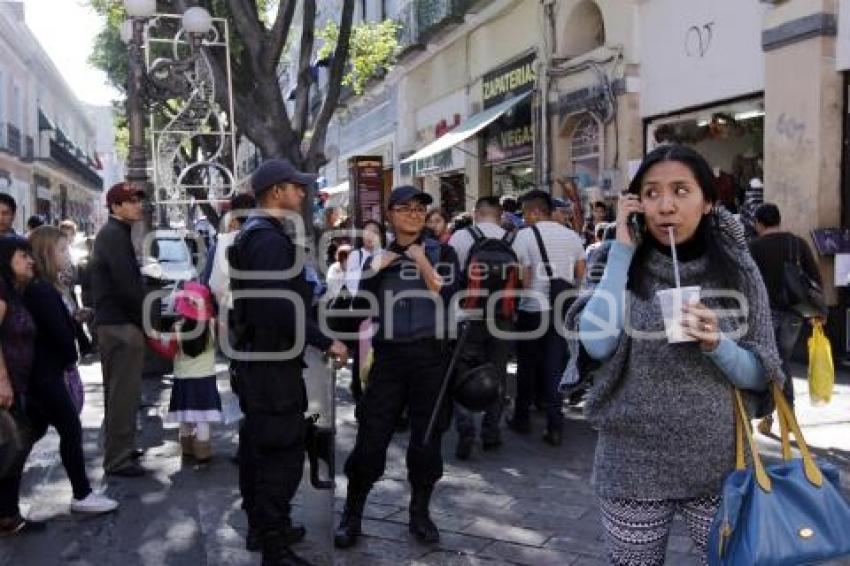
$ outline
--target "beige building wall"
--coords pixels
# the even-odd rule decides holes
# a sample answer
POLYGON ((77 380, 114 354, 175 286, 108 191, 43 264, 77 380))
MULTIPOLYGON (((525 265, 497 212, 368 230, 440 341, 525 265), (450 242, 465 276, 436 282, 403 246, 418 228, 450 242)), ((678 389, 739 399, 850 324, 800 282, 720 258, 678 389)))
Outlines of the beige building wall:
POLYGON ((499 16, 471 32, 467 37, 469 48, 469 77, 473 82, 473 91, 477 91, 471 99, 480 101, 481 97, 480 79, 482 75, 520 55, 539 48, 543 32, 539 11, 539 2, 522 1, 514 4, 512 9, 507 10, 499 16))
MULTIPOLYGON (((765 129, 765 199, 776 203, 783 213, 783 224, 786 229, 807 238, 812 229, 841 226, 841 157, 843 117, 843 77, 835 70, 835 37, 818 36, 766 52, 765 89, 766 114, 765 129)), ((777 8, 766 17, 766 29, 819 12, 835 13, 835 2, 802 0, 788 3, 777 8)), ((822 272, 828 285, 833 305, 836 297, 832 287, 834 262, 832 258, 821 259, 822 272)))
MULTIPOLYGON (((461 90, 466 90, 468 105, 464 114, 468 117, 481 111, 482 92, 481 77, 488 72, 531 50, 537 50, 540 37, 538 3, 528 0, 515 0, 511 2, 502 2, 503 8, 491 17, 481 21, 469 20, 457 32, 448 34, 445 39, 429 46, 427 54, 418 55, 412 62, 403 64, 398 81, 399 88, 398 127, 398 152, 417 150, 415 116, 418 111, 461 90)), ((466 175, 466 202, 471 203, 478 197, 482 179, 481 169, 483 157, 478 135, 462 145, 464 150, 478 157, 467 157, 465 171, 460 171, 466 175)), ((424 189, 437 199, 439 195, 439 179, 434 175, 420 179, 424 189)), ((396 172, 396 182, 408 180, 401 177, 401 167, 396 172)))
MULTIPOLYGON (((553 81, 550 99, 553 103, 565 95, 600 84, 600 72, 604 74, 612 85, 618 84, 627 90, 616 98, 616 115, 606 124, 601 124, 601 153, 599 167, 601 174, 612 176, 613 188, 616 192, 627 184, 628 161, 641 158, 643 150, 643 129, 640 114, 638 72, 638 38, 636 32, 636 4, 630 1, 614 0, 570 0, 557 3, 554 20, 556 67, 563 69, 553 81), (596 48, 592 34, 601 23, 604 30, 604 42, 596 48)), ((575 127, 582 118, 587 116, 586 109, 577 108, 551 116, 552 146, 552 178, 575 174, 571 144, 575 127)), ((560 197, 560 188, 555 183, 553 193, 560 197)))

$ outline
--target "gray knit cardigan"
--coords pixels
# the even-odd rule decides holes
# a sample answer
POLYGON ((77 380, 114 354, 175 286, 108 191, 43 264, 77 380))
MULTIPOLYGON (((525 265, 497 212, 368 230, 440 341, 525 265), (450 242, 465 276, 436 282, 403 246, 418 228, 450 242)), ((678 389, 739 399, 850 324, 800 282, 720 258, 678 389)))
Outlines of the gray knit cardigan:
MULTIPOLYGON (((668 344, 663 335, 663 323, 655 291, 674 286, 672 259, 652 249, 643 267, 647 270, 651 292, 645 300, 629 292, 626 301, 626 319, 633 329, 658 333, 659 337, 651 339, 633 337, 634 332, 623 332, 614 355, 602 363, 589 363, 577 335, 578 319, 593 291, 593 282, 571 308, 567 316, 567 328, 573 331, 568 339, 571 356, 562 384, 569 385, 584 379, 592 380, 585 407, 586 416, 599 433, 594 462, 594 484, 600 497, 635 499, 682 499, 718 494, 724 477, 734 468, 734 422, 732 386, 719 369, 694 343, 668 344)), ((743 288, 738 289, 750 307, 742 316, 721 318, 721 330, 728 335, 739 329, 742 334, 735 342, 756 354, 769 379, 782 383, 784 379, 775 343, 767 294, 760 274, 740 234, 740 224, 723 210, 715 213, 715 235, 741 269, 743 288)), ((682 285, 699 285, 704 291, 725 288, 722 275, 706 256, 679 265, 682 285)), ((703 299, 703 303, 715 309, 731 306, 720 299, 703 299)))

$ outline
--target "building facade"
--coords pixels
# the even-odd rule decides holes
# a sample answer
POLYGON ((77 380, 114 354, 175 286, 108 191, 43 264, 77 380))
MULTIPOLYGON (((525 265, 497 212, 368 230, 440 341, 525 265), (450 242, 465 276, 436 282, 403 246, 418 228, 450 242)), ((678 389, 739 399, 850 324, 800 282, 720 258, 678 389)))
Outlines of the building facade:
MULTIPOLYGON (((579 187, 586 207, 594 200, 614 201, 647 151, 665 143, 682 143, 697 149, 711 163, 723 202, 733 210, 741 207, 748 186, 756 180, 764 186, 764 200, 775 202, 785 214, 784 227, 817 243, 818 233, 837 234, 848 244, 835 250, 817 248, 833 314, 829 329, 840 352, 849 353, 850 255, 850 207, 850 104, 850 3, 833 0, 625 0, 408 0, 364 3, 367 15, 393 17, 403 24, 399 63, 360 98, 347 100, 341 115, 337 157, 380 156, 393 184, 412 183, 429 192, 448 214, 470 209, 478 195, 518 195, 534 185, 560 195, 559 178, 571 178, 579 187), (364 126, 343 134, 361 119, 368 123, 370 111, 383 118, 379 135, 364 126), (386 93, 396 102, 382 106, 386 93)), ((347 180, 341 158, 329 167, 335 184, 347 180)))
POLYGON ((11 194, 19 204, 15 228, 22 231, 27 217, 38 214, 50 223, 65 218, 74 220, 85 229, 94 229, 92 220, 103 186, 96 149, 96 138, 94 125, 57 70, 26 25, 23 5, 18 2, 0 2, 0 51, 5 55, 0 61, 0 190, 11 194))

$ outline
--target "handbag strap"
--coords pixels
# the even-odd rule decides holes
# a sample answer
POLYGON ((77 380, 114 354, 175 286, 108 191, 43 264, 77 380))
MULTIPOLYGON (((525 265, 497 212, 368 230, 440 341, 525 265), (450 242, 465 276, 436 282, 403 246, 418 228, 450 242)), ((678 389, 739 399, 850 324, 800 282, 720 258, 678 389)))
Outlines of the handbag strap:
MULTIPOLYGON (((823 477, 822 473, 815 463, 808 446, 805 441, 794 413, 777 384, 772 381, 771 389, 779 417, 781 434, 783 459, 787 461, 791 459, 790 433, 794 434, 802 457, 804 472, 809 482, 817 488, 823 485, 823 477)), ((756 480, 760 488, 766 492, 770 492, 772 486, 761 459, 752 431, 750 420, 747 413, 740 390, 736 388, 734 392, 736 409, 736 470, 746 470, 746 464, 744 454, 744 442, 748 445, 753 462, 756 480)))
POLYGON ((745 408, 740 390, 735 387, 734 391, 736 410, 736 470, 742 470, 746 469, 746 463, 744 457, 744 438, 747 441, 752 459, 756 480, 760 488, 766 492, 770 492, 772 487, 770 478, 767 474, 763 464, 752 432, 751 423, 745 408))
POLYGON ((549 260, 544 243, 543 242, 541 234, 537 226, 531 226, 531 229, 534 234, 544 265, 548 279, 554 279, 554 274, 552 268, 549 262, 549 260))
POLYGON ((794 412, 778 385, 772 381, 773 394, 780 419, 780 428, 786 427, 782 432, 782 451, 784 460, 791 460, 791 450, 789 432, 793 434, 802 457, 805 475, 812 485, 819 487, 823 484, 823 474, 816 464, 808 446, 803 436, 794 412))

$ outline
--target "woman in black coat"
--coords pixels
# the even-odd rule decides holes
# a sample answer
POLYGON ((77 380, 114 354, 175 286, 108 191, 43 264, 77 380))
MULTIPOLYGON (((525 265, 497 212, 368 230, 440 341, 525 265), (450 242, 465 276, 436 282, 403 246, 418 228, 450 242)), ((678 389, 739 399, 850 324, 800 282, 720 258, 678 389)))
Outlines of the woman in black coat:
POLYGON ((59 274, 64 266, 66 245, 64 236, 59 229, 51 226, 36 228, 29 236, 35 263, 35 278, 24 290, 24 304, 36 323, 35 355, 31 372, 27 413, 35 439, 42 438, 49 426, 56 428, 60 438, 60 456, 73 488, 72 511, 83 513, 101 513, 113 511, 119 506, 116 501, 92 490, 87 475, 82 444, 82 425, 65 382, 65 371, 78 362, 74 323, 60 293, 59 274))

